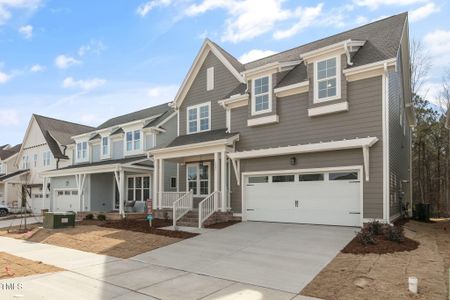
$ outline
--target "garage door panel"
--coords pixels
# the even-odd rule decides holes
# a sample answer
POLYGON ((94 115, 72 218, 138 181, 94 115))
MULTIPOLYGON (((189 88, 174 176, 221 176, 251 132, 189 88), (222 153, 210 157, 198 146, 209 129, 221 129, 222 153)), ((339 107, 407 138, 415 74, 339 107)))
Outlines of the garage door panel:
POLYGON ((55 200, 55 211, 60 212, 73 211, 77 212, 80 208, 78 196, 78 191, 76 190, 62 190, 60 191, 56 191, 55 200))
POLYGON ((247 220, 264 221, 304 223, 355 226, 359 226, 360 220, 360 182, 354 178, 355 174, 350 174, 346 177, 339 174, 333 174, 333 178, 339 178, 342 180, 328 180, 328 173, 324 173, 323 179, 319 176, 310 176, 310 178, 318 178, 318 181, 300 181, 297 174, 295 182, 272 182, 273 177, 268 174, 263 174, 270 178, 267 183, 246 184, 246 194, 247 220))

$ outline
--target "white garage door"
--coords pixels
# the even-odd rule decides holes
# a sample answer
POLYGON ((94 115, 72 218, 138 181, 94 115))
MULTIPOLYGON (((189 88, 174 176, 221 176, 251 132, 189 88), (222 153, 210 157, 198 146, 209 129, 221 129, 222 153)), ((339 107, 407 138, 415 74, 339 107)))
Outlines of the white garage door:
POLYGON ((245 196, 247 219, 255 221, 285 222, 353 226, 360 226, 360 183, 358 171, 340 171, 338 172, 326 172, 273 175, 269 174, 246 176, 245 196))
POLYGON ((73 211, 77 212, 80 208, 80 203, 78 197, 78 191, 76 190, 59 190, 55 192, 55 204, 54 211, 60 212, 73 211))

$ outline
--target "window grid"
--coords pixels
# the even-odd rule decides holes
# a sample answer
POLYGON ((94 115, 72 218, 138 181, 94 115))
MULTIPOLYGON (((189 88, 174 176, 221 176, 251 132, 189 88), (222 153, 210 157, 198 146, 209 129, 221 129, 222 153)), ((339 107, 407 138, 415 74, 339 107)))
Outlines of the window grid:
POLYGON ((210 103, 202 104, 194 107, 190 107, 187 109, 188 121, 188 133, 194 133, 206 131, 210 130, 210 103))
POLYGON ((270 98, 270 89, 269 85, 270 83, 269 76, 264 76, 266 77, 259 78, 254 80, 254 111, 258 113, 258 112, 262 112, 270 110, 270 102, 269 104, 270 98))

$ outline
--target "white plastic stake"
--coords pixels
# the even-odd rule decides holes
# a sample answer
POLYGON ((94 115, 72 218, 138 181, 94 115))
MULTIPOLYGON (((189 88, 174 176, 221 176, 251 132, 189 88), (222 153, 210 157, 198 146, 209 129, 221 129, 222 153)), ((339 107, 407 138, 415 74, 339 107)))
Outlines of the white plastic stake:
POLYGON ((417 294, 418 290, 418 279, 415 277, 409 277, 408 281, 409 285, 409 291, 415 294, 417 294))

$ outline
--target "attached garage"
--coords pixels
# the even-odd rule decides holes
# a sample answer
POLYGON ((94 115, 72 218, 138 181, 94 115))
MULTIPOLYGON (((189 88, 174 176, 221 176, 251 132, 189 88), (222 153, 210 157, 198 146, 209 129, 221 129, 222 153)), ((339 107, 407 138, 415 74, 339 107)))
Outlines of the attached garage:
POLYGON ((349 226, 360 226, 361 222, 362 200, 362 175, 360 169, 346 169, 333 170, 288 172, 279 171, 244 174, 243 190, 245 213, 246 219, 250 221, 261 221, 295 223, 318 224, 349 226))
POLYGON ((80 210, 80 203, 78 195, 78 191, 75 189, 68 189, 64 190, 55 190, 55 194, 54 211, 59 212, 74 211, 76 212, 80 210))

